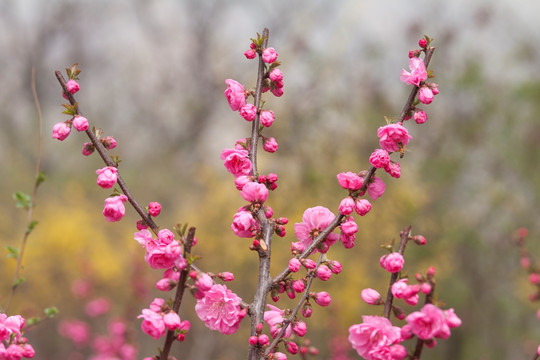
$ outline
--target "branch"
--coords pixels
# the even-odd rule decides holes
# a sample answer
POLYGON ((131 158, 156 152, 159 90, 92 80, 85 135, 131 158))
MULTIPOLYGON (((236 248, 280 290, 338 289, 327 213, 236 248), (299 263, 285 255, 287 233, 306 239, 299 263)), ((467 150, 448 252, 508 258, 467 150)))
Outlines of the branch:
MULTIPOLYGON (((178 313, 182 300, 184 291, 185 291, 187 277, 189 272, 190 266, 186 266, 182 271, 180 275, 179 281, 177 286, 177 290, 173 307, 174 312, 178 313)), ((159 359, 162 360, 167 360, 172 345, 175 339, 175 331, 168 330, 167 333, 165 343, 159 359)), ((184 258, 188 259, 194 239, 196 227, 191 227, 188 232, 188 234, 184 245, 184 249, 183 254, 184 258)))
MULTIPOLYGON (((152 219, 145 211, 143 207, 138 203, 127 187, 126 183, 118 173, 117 182, 123 192, 126 196, 133 207, 140 216, 156 235, 159 229, 158 227, 152 219)), ((95 148, 106 165, 115 167, 115 165, 107 154, 107 151, 101 142, 89 128, 86 132, 95 148)), ((67 89, 65 80, 60 71, 56 70, 55 74, 63 90, 71 105, 75 106, 77 103, 73 95, 67 89)), ((79 109, 77 104, 77 114, 82 115, 79 109)))

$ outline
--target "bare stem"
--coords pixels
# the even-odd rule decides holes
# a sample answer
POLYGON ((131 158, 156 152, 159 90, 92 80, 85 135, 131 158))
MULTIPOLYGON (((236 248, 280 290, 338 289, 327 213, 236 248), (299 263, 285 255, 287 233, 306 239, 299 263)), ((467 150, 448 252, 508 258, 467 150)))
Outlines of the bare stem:
MULTIPOLYGON (((187 276, 189 272, 190 267, 188 266, 182 270, 177 287, 177 290, 173 307, 174 312, 178 313, 181 305, 182 300, 186 285, 187 276)), ((167 360, 171 348, 175 338, 175 331, 168 330, 167 333, 165 343, 159 359, 162 360, 167 360)), ((183 256, 187 259, 190 253, 194 238, 196 229, 195 227, 191 227, 188 231, 188 234, 184 246, 183 256)))
MULTIPOLYGON (((151 217, 146 213, 144 209, 136 200, 129 190, 125 182, 119 173, 117 182, 121 189, 128 199, 130 203, 136 211, 156 235, 159 229, 151 217)), ((92 143, 102 159, 107 166, 116 166, 107 154, 107 151, 101 142, 92 131, 89 129, 85 131, 92 143)), ((75 106, 76 102, 74 97, 67 89, 65 80, 60 71, 56 70, 55 74, 64 91, 64 93, 68 99, 71 105, 75 106)), ((77 114, 81 116, 81 113, 77 105, 77 114)))
POLYGON ((35 68, 32 66, 31 75, 31 87, 34 101, 38 116, 39 131, 38 142, 38 153, 35 171, 35 181, 27 212, 27 216, 25 226, 25 232, 21 243, 20 252, 18 255, 16 268, 14 276, 12 288, 4 311, 7 313, 10 304, 13 296, 20 282, 20 273, 22 266, 22 261, 28 238, 31 232, 31 227, 32 219, 38 188, 42 181, 41 174, 42 142, 42 131, 43 125, 41 109, 35 83, 35 68))

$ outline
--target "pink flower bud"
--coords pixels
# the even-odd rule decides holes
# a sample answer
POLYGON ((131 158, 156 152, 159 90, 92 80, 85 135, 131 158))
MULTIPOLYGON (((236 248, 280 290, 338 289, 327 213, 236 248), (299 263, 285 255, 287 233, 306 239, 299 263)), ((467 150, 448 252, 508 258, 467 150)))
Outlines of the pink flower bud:
POLYGON ((115 139, 111 136, 108 136, 103 138, 102 137, 101 141, 103 145, 106 149, 110 150, 114 149, 117 145, 117 143, 115 139))
POLYGON ((434 83, 428 83, 429 87, 432 91, 433 95, 435 95, 439 94, 439 92, 438 85, 434 83))
POLYGON ((341 231, 345 234, 349 236, 350 236, 358 232, 358 226, 352 217, 349 217, 347 221, 343 222, 340 226, 341 231))
POLYGON ((228 86, 224 93, 228 101, 230 106, 233 111, 237 111, 241 109, 246 104, 246 100, 245 91, 243 85, 232 79, 228 79, 225 81, 228 86))
POLYGON ((169 291, 173 289, 176 285, 176 282, 172 281, 171 280, 167 278, 162 278, 164 279, 160 279, 156 284, 156 288, 161 291, 169 291))
POLYGON ((95 150, 95 148, 93 144, 89 142, 87 142, 83 144, 83 148, 82 153, 84 156, 88 156, 92 154, 95 150))
POLYGON ((269 343, 269 339, 268 335, 264 334, 261 334, 258 338, 258 343, 263 346, 268 344, 269 343))
POLYGON ((299 242, 292 242, 290 248, 292 253, 300 253, 304 251, 304 247, 301 241, 297 241, 299 242))
POLYGON ((219 276, 222 280, 227 282, 229 281, 233 281, 234 279, 234 274, 230 272, 223 272, 219 274, 219 276))
POLYGON ((354 199, 349 196, 342 200, 338 208, 339 212, 343 215, 349 215, 353 212, 355 208, 355 204, 354 199))
POLYGON ((258 342, 258 337, 256 336, 250 336, 249 339, 249 344, 252 345, 256 345, 258 342))
POLYGON ((271 359, 276 360, 287 360, 287 356, 284 354, 280 352, 277 352, 273 354, 273 358, 271 359))
POLYGON ((302 259, 301 262, 304 267, 309 270, 314 269, 316 266, 316 262, 311 259, 302 259))
POLYGON ((254 59, 256 56, 256 51, 252 49, 248 50, 244 53, 244 56, 248 59, 254 59))
POLYGON ((400 360, 404 359, 407 355, 407 351, 405 347, 399 344, 395 344, 390 347, 390 355, 392 360, 400 360))
POLYGON ((342 233, 340 239, 343 244, 343 246, 347 249, 354 247, 356 238, 354 234, 350 236, 346 234, 342 233))
POLYGON ((331 270, 325 265, 323 264, 317 268, 316 273, 317 277, 323 281, 325 281, 329 280, 332 274, 331 270))
POLYGON ((180 327, 181 320, 177 313, 173 312, 175 311, 171 311, 164 315, 163 320, 164 323, 167 328, 168 329, 172 331, 180 327))
POLYGON ((266 141, 263 141, 263 149, 268 152, 270 153, 274 153, 278 148, 278 144, 274 138, 272 136, 271 138, 267 138, 266 141))
POLYGON ((370 200, 364 199, 359 199, 356 201, 355 208, 356 212, 361 216, 363 216, 367 214, 371 210, 372 206, 369 201, 370 200))
POLYGON ((389 155, 387 151, 382 149, 376 149, 371 155, 369 159, 370 164, 374 166, 376 168, 383 168, 387 166, 390 161, 390 159, 389 155))
POLYGON ((114 185, 117 181, 118 175, 117 168, 116 168, 112 166, 108 166, 103 168, 96 170, 96 174, 98 174, 97 183, 100 187, 104 188, 104 189, 113 187, 114 185))
POLYGON ((271 89, 272 94, 277 97, 281 97, 282 96, 284 92, 282 87, 278 88, 271 89))
POLYGON ((400 164, 396 162, 392 161, 389 162, 389 163, 384 169, 389 175, 395 178, 400 178, 401 172, 400 164))
POLYGON ((295 292, 300 293, 304 291, 305 289, 305 285, 303 281, 301 280, 295 280, 292 285, 292 288, 295 292))
POLYGON ((425 282, 423 283, 422 283, 420 288, 421 292, 425 294, 429 294, 431 292, 432 288, 432 287, 429 283, 425 282))
POLYGON ((433 278, 434 277, 436 272, 434 267, 429 267, 426 273, 426 274, 429 278, 433 278))
POLYGON ((275 68, 275 69, 272 70, 269 75, 270 80, 275 82, 278 81, 282 81, 283 79, 283 75, 280 69, 275 68))
POLYGON ((338 181, 340 185, 341 186, 345 189, 350 190, 357 190, 361 188, 363 184, 363 178, 361 177, 357 174, 350 172, 342 172, 337 175, 338 181))
POLYGON ((401 337, 404 341, 405 340, 411 339, 414 335, 409 325, 404 325, 401 329, 401 337))
POLYGON ((202 274, 199 274, 198 278, 195 284, 200 291, 205 292, 211 289, 214 284, 214 283, 212 279, 209 275, 205 273, 200 273, 202 274))
POLYGON ((72 123, 74 128, 78 131, 86 131, 88 128, 88 121, 85 117, 78 115, 77 115, 73 118, 72 123))
POLYGON ((423 39, 420 39, 418 43, 421 48, 425 48, 427 45, 427 40, 425 38, 421 38, 423 39))
POLYGON ((298 271, 299 271, 301 264, 300 260, 296 258, 292 258, 289 262, 289 270, 294 273, 298 271))
POLYGON ((157 313, 161 312, 162 308, 165 304, 165 300, 161 298, 154 298, 154 299, 148 308, 152 311, 157 313))
POLYGON ((430 104, 433 100, 434 95, 431 89, 426 86, 422 86, 419 91, 418 94, 418 99, 424 104, 430 104))
POLYGON ((140 230, 147 229, 148 227, 145 222, 141 219, 139 219, 138 221, 137 219, 136 226, 138 230, 140 230))
POLYGON ((380 265, 386 270, 392 273, 400 272, 404 264, 404 260, 402 255, 396 252, 395 252, 390 254, 382 256, 380 260, 380 265))
POLYGON ((252 104, 247 104, 243 106, 242 106, 239 111, 241 116, 247 121, 251 121, 255 119, 257 114, 257 108, 252 104))
POLYGON ((65 140, 69 135, 71 130, 71 127, 67 124, 64 122, 54 124, 52 134, 52 138, 61 141, 65 140))
POLYGON ((287 350, 290 354, 294 354, 293 355, 298 353, 298 345, 294 342, 290 341, 292 342, 287 342, 286 345, 287 350))
POLYGON ((381 148, 389 152, 396 152, 400 150, 400 148, 406 146, 410 139, 412 139, 412 136, 410 136, 407 129, 403 127, 402 123, 395 123, 378 128, 377 134, 381 148))
POLYGON ((124 217, 125 213, 125 207, 123 203, 128 200, 126 196, 122 194, 122 195, 110 197, 105 200, 105 204, 104 208, 103 213, 107 221, 112 222, 120 221, 124 217))
POLYGON ((302 337, 306 334, 307 330, 307 327, 305 322, 303 321, 298 321, 294 323, 293 324, 292 329, 295 334, 301 337, 302 337))
POLYGON ((454 308, 449 308, 451 309, 444 310, 445 320, 448 327, 453 328, 461 326, 462 322, 460 318, 454 313, 454 308))
POLYGON ((148 212, 151 216, 155 217, 159 215, 161 211, 161 207, 160 203, 156 202, 150 202, 148 206, 148 212))
POLYGON ((261 111, 260 116, 260 121, 262 125, 266 127, 270 127, 274 121, 275 120, 275 116, 273 111, 261 111))
POLYGON ((540 274, 536 273, 531 273, 529 276, 529 282, 532 284, 539 284, 540 282, 540 274))
POLYGON ((420 111, 416 111, 414 114, 414 119, 417 124, 422 124, 426 122, 428 118, 428 117, 425 111, 421 110, 420 111))
POLYGON ((247 182, 242 188, 240 195, 247 201, 251 203, 256 203, 261 204, 265 202, 268 196, 268 191, 267 187, 263 184, 254 182, 247 182))
POLYGON ((275 49, 270 47, 265 49, 264 50, 262 54, 262 58, 264 62, 268 63, 272 63, 277 60, 278 54, 275 49))
POLYGON ((375 290, 370 288, 362 289, 361 296, 364 302, 371 305, 377 305, 382 304, 382 299, 379 293, 375 290))
POLYGON ((334 260, 330 262, 331 267, 331 271, 335 274, 339 274, 342 270, 342 264, 338 261, 334 260))
POLYGON ((327 292, 323 291, 322 292, 316 293, 314 299, 317 304, 324 307, 329 305, 331 301, 331 297, 330 296, 327 292))
POLYGON ((311 317, 312 313, 312 308, 310 304, 308 302, 307 304, 303 306, 301 311, 303 316, 306 318, 307 318, 311 317))
POLYGON ((75 80, 71 79, 66 83, 66 86, 68 90, 71 94, 74 94, 79 91, 80 87, 78 83, 75 80))

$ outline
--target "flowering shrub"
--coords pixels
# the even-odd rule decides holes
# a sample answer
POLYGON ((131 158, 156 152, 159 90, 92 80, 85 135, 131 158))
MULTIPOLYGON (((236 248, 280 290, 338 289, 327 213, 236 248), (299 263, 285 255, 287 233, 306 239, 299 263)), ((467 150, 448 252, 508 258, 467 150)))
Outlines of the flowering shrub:
MULTIPOLYGON (((398 152, 401 159, 412 138, 404 124, 413 117, 417 124, 426 123, 428 114, 416 105, 431 103, 438 92, 437 84, 425 82, 433 75, 426 70, 434 50, 427 36, 419 41, 420 49, 410 50, 409 71, 402 70, 400 80, 412 87, 411 94, 398 118, 389 120, 377 130, 380 148, 374 150, 369 159, 370 169, 360 171, 348 171, 337 174, 337 182, 346 192, 335 213, 321 205, 305 210, 301 221, 294 224, 295 241, 291 241, 288 265, 274 277, 270 277, 270 253, 274 235, 285 238, 288 218, 276 216, 268 201, 277 186, 278 176, 273 173, 261 173, 257 165, 259 142, 265 152, 274 153, 279 149, 277 140, 267 135, 280 115, 267 108, 262 96, 269 91, 275 98, 284 95, 284 74, 279 68, 278 52, 268 45, 268 29, 253 39, 244 54, 250 60, 258 58, 257 85, 251 89, 232 79, 226 79, 224 95, 231 109, 251 125, 250 136, 237 140, 232 147, 223 150, 220 157, 226 169, 234 178, 234 187, 246 203, 233 216, 231 229, 239 238, 248 238, 248 247, 259 259, 259 274, 253 302, 249 305, 219 281, 231 281, 235 276, 226 272, 215 275, 198 269, 191 251, 197 241, 194 227, 178 226, 171 230, 159 228, 153 218, 161 214, 161 205, 153 200, 144 209, 128 189, 118 170, 119 157, 107 157, 107 151, 116 147, 115 139, 95 129, 90 130, 73 95, 80 87, 76 81, 79 71, 76 64, 67 71, 68 81, 57 70, 56 75, 63 89, 63 96, 69 101, 64 112, 72 118, 54 125, 52 137, 61 141, 68 137, 72 126, 88 135, 90 142, 83 145, 83 155, 91 155, 96 149, 106 166, 96 171, 98 175, 97 184, 106 189, 114 187, 114 194, 105 200, 104 215, 107 221, 120 221, 125 215, 125 203, 129 201, 140 217, 134 238, 145 250, 145 259, 151 269, 164 269, 163 277, 156 283, 156 288, 164 292, 176 289, 174 299, 157 298, 139 314, 142 331, 155 339, 166 338, 163 347, 153 359, 167 359, 174 339, 183 341, 191 325, 178 315, 184 292, 187 288, 197 300, 195 312, 207 327, 227 335, 236 332, 248 314, 252 320, 248 359, 286 359, 288 354, 316 354, 317 350, 304 338, 308 329, 305 320, 313 314, 313 303, 324 308, 331 304, 331 295, 325 291, 315 292, 310 289, 314 281, 329 281, 344 269, 340 262, 329 258, 329 250, 339 242, 347 249, 354 247, 358 228, 354 215, 367 216, 376 200, 385 193, 386 183, 374 174, 380 168, 394 178, 401 177, 401 165, 390 157, 398 152), (269 295, 274 302, 279 302, 281 293, 296 301, 293 308, 282 308, 266 303, 269 295), (269 336, 263 333, 265 322, 269 328, 269 336)), ((349 327, 349 341, 358 354, 367 359, 404 359, 408 353, 402 342, 415 336, 422 342, 411 356, 419 358, 423 343, 433 347, 436 338, 448 338, 452 327, 459 326, 460 320, 451 309, 444 311, 433 305, 434 269, 429 269, 425 276, 417 275, 418 285, 409 285, 403 274, 405 245, 409 239, 422 246, 426 241, 421 235, 410 236, 410 227, 402 232, 400 246, 396 251, 386 246, 390 253, 380 257, 380 265, 392 275, 386 301, 373 289, 362 290, 360 298, 372 305, 384 305, 384 316, 363 316, 363 322, 349 327), (408 313, 392 304, 393 298, 402 299, 412 306, 418 303, 420 291, 427 296, 422 310, 408 313), (400 328, 390 321, 391 309, 399 320, 405 320, 406 324, 400 328)))

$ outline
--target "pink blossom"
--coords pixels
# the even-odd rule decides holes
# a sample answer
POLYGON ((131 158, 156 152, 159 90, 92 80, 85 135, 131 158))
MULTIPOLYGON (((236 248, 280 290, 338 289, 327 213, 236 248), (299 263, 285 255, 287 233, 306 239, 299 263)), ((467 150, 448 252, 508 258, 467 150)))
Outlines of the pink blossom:
POLYGON ((148 212, 151 216, 155 217, 159 215, 161 211, 161 207, 160 203, 156 202, 150 202, 148 206, 148 212))
POLYGON ((356 212, 361 216, 363 216, 365 215, 371 210, 372 206, 369 201, 370 200, 364 199, 359 199, 356 201, 355 208, 356 212))
POLYGON ((264 62, 268 63, 272 63, 275 62, 278 56, 278 54, 274 48, 270 47, 265 49, 264 50, 262 54, 262 58, 264 62))
POLYGON ((385 188, 385 184, 383 180, 375 176, 373 176, 372 180, 369 184, 367 190, 370 197, 374 200, 375 200, 384 194, 385 188))
POLYGON ((424 282, 423 284, 422 282, 420 289, 423 294, 428 294, 432 291, 432 287, 428 282, 424 282))
POLYGON ((376 168, 383 168, 387 166, 390 161, 390 159, 389 155, 387 151, 382 149, 376 149, 371 155, 369 159, 370 164, 374 166, 376 168))
POLYGON ((73 118, 72 123, 74 128, 78 131, 85 131, 88 129, 89 125, 88 126, 88 121, 85 117, 78 115, 77 115, 73 118))
POLYGON ((247 104, 243 106, 242 106, 239 111, 241 116, 247 121, 251 121, 255 119, 257 114, 257 108, 252 104, 247 104))
POLYGON ((263 149, 268 152, 270 153, 274 153, 278 148, 278 144, 274 138, 272 136, 271 138, 267 138, 264 142, 263 140, 263 149))
POLYGON ((331 301, 331 297, 330 296, 326 291, 321 291, 323 292, 316 293, 314 297, 315 302, 319 305, 324 307, 329 305, 331 301))
POLYGON ((364 323, 353 325, 349 328, 349 341, 358 354, 368 360, 377 359, 390 359, 390 357, 374 357, 371 353, 381 351, 381 349, 400 342, 401 336, 400 328, 392 325, 388 319, 378 316, 362 316, 363 322, 364 323))
POLYGON ((158 243, 155 241, 151 241, 146 244, 146 249, 145 260, 152 269, 168 269, 175 266, 181 269, 185 268, 188 264, 182 255, 182 248, 176 240, 166 245, 158 243))
POLYGON ((315 269, 316 265, 316 262, 311 259, 305 258, 307 259, 302 259, 301 262, 304 267, 309 270, 315 269))
POLYGON ((363 178, 358 175, 358 174, 350 172, 342 172, 337 175, 338 181, 340 185, 341 186, 345 189, 352 190, 357 190, 361 188, 363 184, 363 178))
POLYGON ((305 289, 305 285, 303 281, 301 280, 295 280, 292 285, 292 288, 295 292, 300 293, 304 291, 305 289))
POLYGON ((256 56, 256 51, 252 49, 248 49, 250 50, 247 50, 244 54, 247 59, 254 59, 256 56))
POLYGON ((412 139, 412 136, 410 136, 407 129, 403 127, 401 123, 394 123, 396 124, 391 124, 378 128, 377 134, 381 148, 389 152, 394 152, 399 151, 402 147, 406 146, 410 139, 412 139))
POLYGON ((181 320, 178 314, 173 311, 170 311, 164 315, 163 318, 164 325, 165 325, 167 329, 172 331, 181 327, 181 320))
POLYGON ((136 233, 134 233, 134 239, 140 244, 145 247, 146 247, 147 243, 151 241, 153 241, 151 232, 150 231, 146 229, 143 229, 136 233))
POLYGON ((7 340, 13 335, 16 340, 21 336, 20 330, 24 325, 24 319, 20 315, 10 316, 8 317, 5 313, 0 313, 0 345, 2 340, 7 340))
POLYGON ((355 235, 349 235, 342 233, 340 238, 342 243, 343 243, 343 246, 347 249, 354 247, 355 243, 356 237, 355 235))
POLYGON ((236 177, 234 183, 235 181, 235 186, 237 189, 238 190, 242 190, 243 186, 247 183, 253 180, 253 178, 249 176, 243 175, 236 177))
POLYGON ((172 279, 165 278, 163 278, 156 282, 156 288, 161 291, 169 291, 173 289, 176 286, 177 282, 170 280, 172 279))
POLYGON ((426 86, 422 86, 419 91, 418 94, 418 99, 424 104, 430 104, 433 100, 434 95, 431 89, 426 86))
POLYGON ((283 95, 284 91, 282 87, 278 87, 280 88, 275 88, 271 89, 272 94, 277 97, 281 97, 283 95))
POLYGON ((246 315, 246 311, 240 308, 241 298, 228 289, 225 285, 216 284, 208 291, 207 291, 202 299, 198 299, 195 310, 200 319, 205 323, 208 328, 219 331, 224 334, 231 334, 237 331, 241 321, 246 315))
POLYGON ((87 323, 77 320, 64 320, 59 323, 58 327, 58 331, 61 336, 71 340, 76 346, 81 347, 85 346, 88 342, 90 338, 90 329, 87 323))
POLYGON ((426 80, 428 76, 424 63, 422 59, 416 57, 412 57, 409 61, 409 65, 410 73, 403 68, 400 78, 400 80, 404 82, 409 85, 413 85, 420 86, 421 82, 426 80))
POLYGON ((228 101, 230 106, 233 111, 237 111, 241 109, 246 103, 246 97, 244 88, 241 84, 236 81, 231 79, 228 79, 225 81, 228 86, 224 93, 228 101))
POLYGON ((387 167, 384 168, 385 171, 391 176, 395 178, 400 178, 401 172, 400 164, 396 162, 392 161, 391 160, 387 167))
POLYGON ((404 278, 406 279, 401 279, 393 283, 391 289, 392 294, 395 298, 399 299, 404 298, 408 287, 408 279, 404 278))
POLYGON ((117 168, 112 166, 109 166, 96 170, 96 174, 98 174, 97 180, 97 184, 101 187, 105 189, 113 187, 116 182, 117 182, 118 176, 117 168))
POLYGON ((165 246, 169 244, 175 240, 174 237, 176 236, 168 229, 161 229, 158 233, 157 235, 158 239, 157 238, 156 244, 160 245, 165 246))
POLYGON ((417 124, 422 124, 426 122, 428 118, 428 117, 425 111, 421 110, 414 112, 414 119, 417 124))
MULTIPOLYGON (((274 338, 278 335, 281 330, 283 321, 284 321, 283 315, 284 311, 272 305, 268 304, 267 306, 272 310, 264 311, 264 321, 266 321, 270 327, 270 335, 274 338)), ((290 324, 289 324, 283 336, 285 338, 289 338, 292 333, 292 329, 290 324)))
POLYGON ((403 257, 400 253, 396 252, 393 252, 393 253, 382 256, 380 260, 380 265, 386 270, 392 273, 400 272, 403 267, 404 263, 404 261, 403 257))
POLYGON ((268 127, 270 127, 274 121, 275 120, 275 116, 273 111, 261 111, 260 116, 260 122, 263 126, 268 127))
POLYGON ((339 261, 333 260, 330 264, 330 268, 332 272, 332 273, 337 274, 341 273, 342 269, 342 265, 339 261))
POLYGON ((286 347, 288 352, 293 355, 298 353, 298 345, 294 342, 291 341, 291 342, 286 343, 286 347))
POLYGON ((205 292, 211 289, 214 283, 212 279, 208 274, 204 273, 200 273, 197 278, 195 285, 200 291, 205 292))
POLYGON ((364 302, 371 305, 378 305, 382 303, 382 299, 380 293, 375 290, 370 288, 366 288, 361 291, 361 296, 364 302))
POLYGON ((317 268, 316 273, 317 277, 323 281, 325 281, 329 280, 332 274, 331 270, 325 265, 323 264, 317 268))
POLYGON ((290 271, 294 273, 298 271, 299 271, 301 264, 300 260, 296 258, 292 258, 289 262, 289 264, 288 266, 290 271))
POLYGON ((66 82, 66 88, 68 89, 69 93, 74 94, 79 91, 80 87, 78 83, 75 80, 71 79, 66 82))
POLYGON ((162 298, 154 298, 149 307, 150 310, 157 313, 160 313, 165 304, 165 300, 162 298))
POLYGON ((411 332, 415 334, 419 339, 426 340, 436 337, 441 337, 445 338, 447 333, 449 334, 448 326, 446 323, 444 314, 442 310, 432 304, 425 304, 421 310, 412 313, 405 318, 410 328, 411 332))
POLYGON ((255 232, 258 228, 258 224, 251 213, 247 211, 239 211, 234 215, 233 222, 231 225, 231 228, 236 235, 240 237, 249 238, 253 237, 255 232))
POLYGON ((339 212, 343 215, 349 215, 353 212, 355 208, 355 204, 354 199, 349 196, 348 196, 342 200, 338 208, 339 212))
MULTIPOLYGON (((303 222, 294 224, 296 238, 300 240, 306 249, 318 235, 334 220, 335 216, 331 211, 324 207, 320 206, 306 209, 302 218, 303 222)), ((326 245, 329 246, 336 242, 339 238, 339 234, 330 233, 325 240, 326 245)))
POLYGON ((156 339, 160 337, 165 334, 166 330, 165 324, 163 320, 163 316, 160 314, 153 311, 149 309, 143 309, 141 314, 136 318, 143 318, 143 323, 142 321, 141 327, 142 331, 156 339))
POLYGON ((431 83, 427 84, 432 91, 433 95, 438 95, 439 93, 438 85, 435 83, 431 83))
POLYGON ((283 353, 279 352, 276 352, 272 354, 273 358, 271 359, 276 360, 287 360, 287 356, 283 353))
POLYGON ((85 307, 85 313, 90 317, 96 317, 100 315, 102 315, 106 313, 110 310, 111 306, 111 303, 109 299, 102 297, 101 297, 87 303, 85 307))
POLYGON ((247 182, 243 187, 240 193, 243 198, 247 201, 251 203, 256 203, 261 204, 265 202, 268 196, 268 191, 267 187, 263 184, 254 182, 247 182))
POLYGON ((54 124, 52 132, 52 137, 53 139, 57 139, 61 141, 65 140, 69 135, 71 130, 71 127, 67 124, 64 122, 54 124))
POLYGON ((110 197, 105 200, 105 204, 104 208, 103 213, 107 221, 112 222, 120 221, 124 217, 125 213, 125 208, 124 204, 128 199, 123 193, 122 195, 110 197))
POLYGON ((446 323, 449 327, 449 328, 453 328, 461 326, 462 322, 460 318, 456 315, 453 308, 449 308, 451 309, 444 310, 445 319, 446 323))
POLYGON ((244 149, 226 149, 222 151, 220 158, 224 160, 224 164, 226 168, 233 176, 238 177, 242 175, 250 175, 252 168, 252 164, 248 156, 248 151, 244 149))

